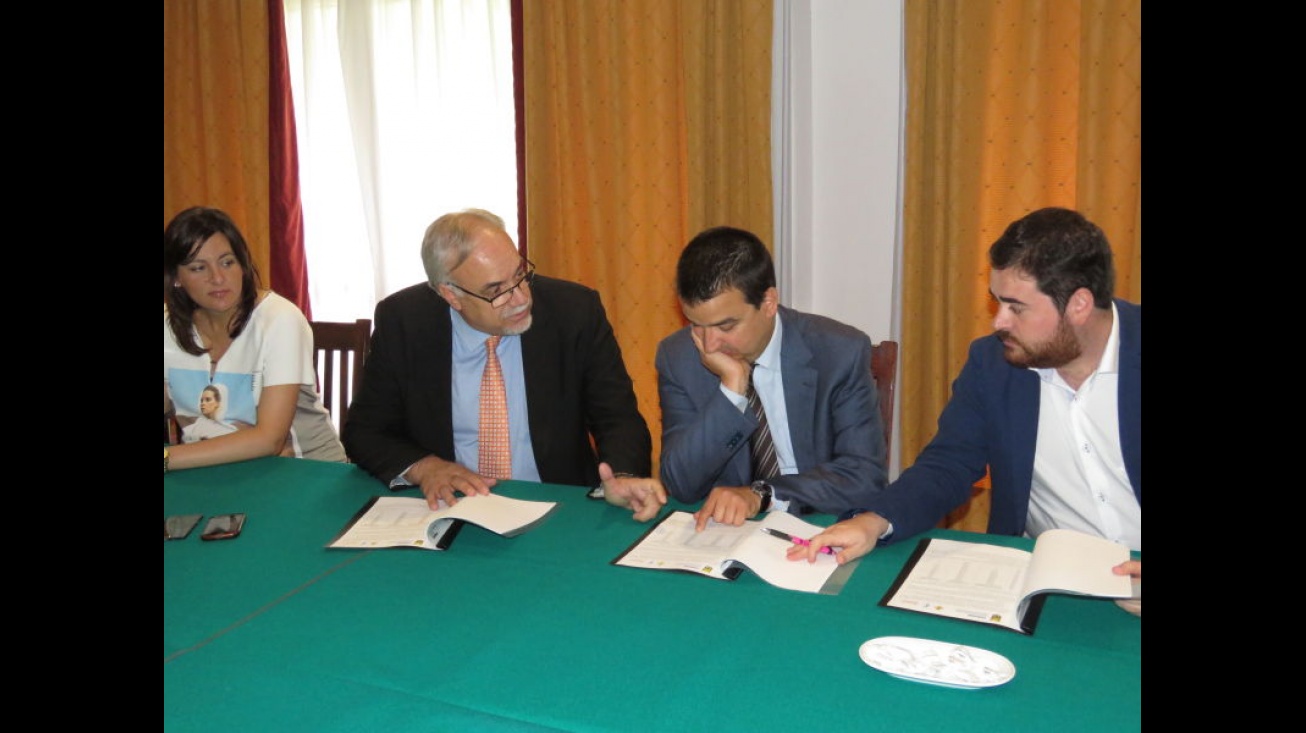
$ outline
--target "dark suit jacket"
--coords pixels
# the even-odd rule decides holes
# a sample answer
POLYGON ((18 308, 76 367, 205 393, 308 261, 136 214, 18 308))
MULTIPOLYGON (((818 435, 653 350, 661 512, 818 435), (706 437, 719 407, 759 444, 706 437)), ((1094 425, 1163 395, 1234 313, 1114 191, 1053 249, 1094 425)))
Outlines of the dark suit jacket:
MULTIPOLYGON (((777 496, 792 501, 790 513, 803 513, 808 510, 835 514, 863 505, 887 484, 886 453, 876 391, 870 369, 871 341, 863 332, 834 320, 781 307, 778 316, 783 324, 781 366, 790 436, 799 473, 771 480, 777 496)), ((705 498, 714 486, 738 486, 751 484, 748 439, 759 423, 749 411, 741 411, 720 392, 720 379, 703 366, 687 327, 661 341, 656 356, 663 424, 660 474, 666 489, 681 502, 694 502, 705 498)))
MULTIPOLYGON (((891 521, 895 529, 888 542, 905 539, 934 527, 951 511, 970 499, 972 486, 989 467, 991 478, 991 505, 988 533, 1020 535, 1025 531, 1032 480, 1039 417, 1040 379, 1033 370, 1011 366, 1003 357, 1003 346, 995 334, 973 341, 966 363, 952 387, 952 395, 938 422, 938 431, 910 468, 866 507, 891 521)), ((1115 300, 1119 317, 1118 410, 1122 453, 1130 483, 1141 505, 1141 306, 1115 300)))
MULTIPOLYGON (((647 476, 651 471, 651 435, 637 405, 633 386, 598 292, 575 283, 537 276, 530 290, 534 300, 532 327, 522 335, 522 352, 532 446, 542 482, 584 486, 598 485, 597 462, 606 460, 615 471, 647 476)), ((362 386, 352 405, 342 438, 350 459, 387 484, 416 461, 430 454, 455 461, 451 393, 452 331, 449 305, 424 282, 388 296, 376 307, 374 332, 362 386)))

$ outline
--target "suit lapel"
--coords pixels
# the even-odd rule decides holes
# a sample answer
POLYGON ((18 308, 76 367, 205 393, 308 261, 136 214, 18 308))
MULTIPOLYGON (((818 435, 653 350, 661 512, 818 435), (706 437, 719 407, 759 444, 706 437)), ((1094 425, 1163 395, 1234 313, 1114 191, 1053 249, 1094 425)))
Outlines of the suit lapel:
POLYGON ((1121 300, 1117 305, 1117 312, 1120 318, 1120 348, 1118 364, 1118 417, 1120 428, 1120 442, 1128 476, 1141 506, 1141 315, 1134 319, 1134 310, 1121 300))
POLYGON ((788 431, 796 465, 800 471, 816 464, 813 440, 818 401, 817 396, 818 373, 813 363, 813 354, 805 338, 805 334, 798 319, 792 317, 787 309, 781 308, 778 317, 783 319, 783 340, 781 346, 781 361, 788 421, 788 431))
POLYGON ((415 324, 420 333, 413 334, 412 351, 409 361, 414 371, 414 383, 422 386, 414 395, 414 414, 431 416, 429 439, 442 455, 453 455, 452 394, 452 326, 449 306, 435 291, 427 288, 418 311, 419 317, 415 324))
MULTIPOLYGON (((1028 469, 1028 478, 1032 481, 1032 468, 1037 439, 1040 400, 1041 396, 1041 380, 1036 372, 1022 368, 1015 375, 1011 405, 1010 421, 1013 426, 1014 445, 1018 446, 1021 453, 1018 464, 1023 470, 1028 469)), ((1022 476, 1021 485, 1029 483, 1022 476)))
POLYGON ((557 403, 558 381, 556 365, 560 363, 559 351, 562 340, 556 330, 556 325, 546 304, 547 288, 538 277, 533 288, 532 325, 522 336, 522 359, 532 445, 540 475, 551 475, 553 469, 544 465, 544 459, 559 452, 550 449, 553 433, 550 429, 549 416, 554 413, 557 403))

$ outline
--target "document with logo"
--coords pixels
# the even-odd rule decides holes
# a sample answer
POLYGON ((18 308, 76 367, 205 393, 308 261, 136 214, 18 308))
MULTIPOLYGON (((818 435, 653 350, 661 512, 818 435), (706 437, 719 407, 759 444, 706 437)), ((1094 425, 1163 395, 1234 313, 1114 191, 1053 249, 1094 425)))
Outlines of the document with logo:
POLYGON ((1054 529, 1040 534, 1032 551, 975 542, 930 538, 922 539, 879 605, 998 626, 1025 634, 1033 634, 1047 594, 1056 593, 1112 598, 1130 598, 1133 592, 1130 576, 1113 574, 1112 567, 1131 558, 1129 548, 1109 540, 1068 529, 1054 529))
POLYGON ((750 520, 739 526, 709 522, 702 532, 697 532, 694 514, 678 510, 668 514, 610 564, 621 566, 692 573, 718 579, 733 580, 746 568, 771 585, 791 590, 837 596, 860 561, 840 566, 830 554, 820 554, 815 563, 788 560, 787 551, 792 544, 817 534, 823 529, 784 512, 771 512, 762 520, 750 520))
POLYGON ((462 497, 452 507, 442 501, 438 510, 430 510, 425 498, 385 496, 372 497, 352 519, 338 537, 328 544, 327 548, 358 548, 411 547, 434 550, 447 549, 463 524, 473 524, 505 537, 512 537, 534 528, 556 507, 556 503, 520 500, 492 493, 462 497))

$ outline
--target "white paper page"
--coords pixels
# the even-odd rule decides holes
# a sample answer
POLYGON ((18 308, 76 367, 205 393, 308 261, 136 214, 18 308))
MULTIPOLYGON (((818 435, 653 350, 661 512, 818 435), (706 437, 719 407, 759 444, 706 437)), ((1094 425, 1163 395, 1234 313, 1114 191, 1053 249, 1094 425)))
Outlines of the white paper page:
POLYGON ((762 528, 770 527, 807 540, 823 529, 784 512, 772 512, 763 521, 750 521, 745 525, 752 525, 753 532, 738 549, 733 557, 770 584, 792 590, 815 593, 819 593, 839 566, 833 555, 819 554, 815 563, 787 559, 787 552, 793 543, 765 533, 762 528))
POLYGON ((384 496, 378 498, 364 515, 330 546, 356 548, 405 546, 426 547, 438 541, 441 531, 428 538, 427 527, 435 521, 460 519, 507 537, 519 534, 534 526, 556 507, 556 503, 520 500, 496 494, 465 496, 451 507, 442 501, 438 510, 431 512, 424 498, 384 496))
POLYGON ((618 565, 647 568, 684 570, 722 578, 729 558, 734 555, 740 543, 756 530, 755 526, 734 527, 710 521, 703 532, 696 532, 694 515, 688 512, 678 511, 670 514, 656 526, 636 545, 617 561, 618 565))
POLYGON ((335 541, 329 546, 359 548, 405 546, 425 547, 427 540, 426 535, 427 525, 431 522, 432 514, 424 499, 403 497, 379 497, 366 513, 335 541))
POLYGON ((462 497, 451 508, 441 501, 441 509, 434 513, 434 517, 460 519, 480 526, 506 537, 515 536, 534 526, 556 507, 556 502, 548 502, 520 500, 492 493, 462 497))
POLYGON ((839 566, 832 556, 822 554, 815 563, 788 560, 786 553, 791 543, 761 531, 768 526, 807 539, 822 529, 786 513, 772 513, 763 521, 751 520, 738 527, 710 521, 702 532, 696 532, 694 514, 687 512, 673 512, 614 564, 625 566, 692 571, 721 579, 732 563, 739 563, 772 585, 792 590, 816 593, 837 594, 855 565, 839 566), (841 571, 840 579, 831 583, 831 576, 841 571))
POLYGON ((932 539, 926 551, 887 605, 955 618, 993 623, 1020 631, 1017 611, 1031 553, 1017 549, 979 543, 932 539))
POLYGON ((1043 591, 1055 591, 1113 598, 1129 598, 1133 594, 1130 576, 1113 574, 1112 567, 1129 559, 1131 553, 1127 547, 1107 539, 1068 529, 1054 529, 1043 532, 1036 540, 1034 554, 1025 582, 1026 592, 1043 591))

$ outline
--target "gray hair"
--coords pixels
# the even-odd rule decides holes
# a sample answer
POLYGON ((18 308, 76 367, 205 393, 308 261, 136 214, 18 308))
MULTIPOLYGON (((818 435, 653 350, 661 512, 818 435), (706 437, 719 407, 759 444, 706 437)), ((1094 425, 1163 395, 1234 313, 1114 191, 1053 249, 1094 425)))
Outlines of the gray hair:
POLYGON ((421 247, 421 256, 430 287, 435 288, 440 284, 448 281, 450 272, 462 264, 471 253, 476 235, 479 231, 487 229, 503 233, 511 239, 506 231, 504 221, 498 216, 484 209, 471 208, 446 214, 434 221, 426 230, 421 247))

